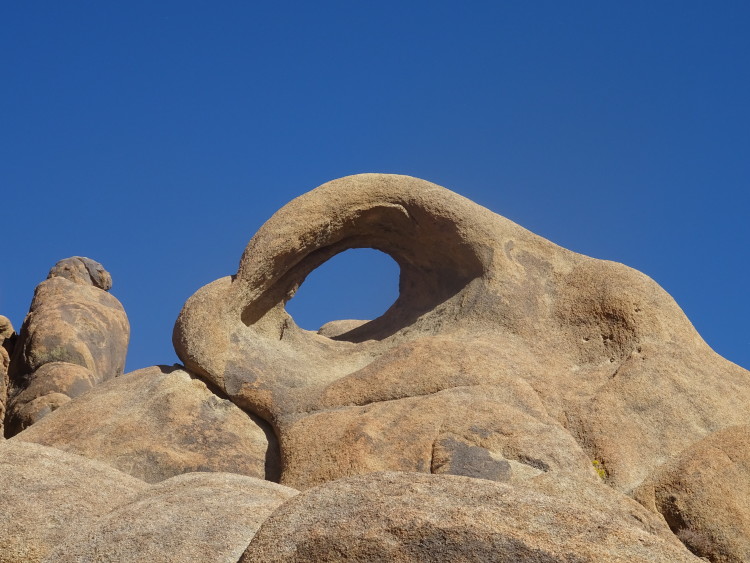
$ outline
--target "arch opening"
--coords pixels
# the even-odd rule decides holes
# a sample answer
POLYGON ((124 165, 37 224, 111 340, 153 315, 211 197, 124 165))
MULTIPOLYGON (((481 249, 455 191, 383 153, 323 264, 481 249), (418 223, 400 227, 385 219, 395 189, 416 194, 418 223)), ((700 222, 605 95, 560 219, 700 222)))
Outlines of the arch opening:
MULTIPOLYGON (((298 326, 306 330, 317 331, 322 327, 333 321, 370 321, 383 315, 399 297, 399 284, 400 268, 393 258, 384 252, 370 248, 350 248, 332 257, 309 274, 285 307, 298 326)), ((341 323, 343 333, 357 325, 341 323)), ((331 333, 325 335, 332 336, 340 330, 332 329, 331 333)))

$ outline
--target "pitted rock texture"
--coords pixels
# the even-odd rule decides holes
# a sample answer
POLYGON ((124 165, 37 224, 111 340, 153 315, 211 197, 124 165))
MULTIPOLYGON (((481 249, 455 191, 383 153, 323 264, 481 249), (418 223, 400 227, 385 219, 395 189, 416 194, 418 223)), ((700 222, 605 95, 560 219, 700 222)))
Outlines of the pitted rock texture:
POLYGON ((37 286, 31 306, 15 345, 9 371, 10 383, 10 402, 6 417, 5 435, 9 437, 28 427, 90 386, 123 373, 129 337, 129 324, 124 309, 117 299, 105 291, 111 287, 111 277, 100 264, 87 258, 75 257, 60 261, 51 269, 48 279, 37 286), (44 367, 54 363, 54 367, 44 367))
POLYGON ((316 562, 320 561, 461 562, 489 561, 513 563, 523 561, 543 563, 583 562, 696 562, 700 561, 675 539, 663 521, 630 499, 601 484, 590 485, 547 476, 527 483, 507 484, 456 476, 397 473, 386 472, 341 479, 306 491, 288 501, 274 512, 260 528, 239 562, 316 562))
POLYGON ((444 188, 422 180, 396 175, 366 174, 332 181, 292 201, 264 224, 245 249, 236 276, 222 278, 202 288, 187 301, 177 321, 172 341, 185 366, 222 389, 236 404, 272 423, 281 445, 283 483, 302 488, 339 477, 381 469, 462 474, 502 481, 535 478, 541 473, 575 474, 584 481, 593 479, 590 461, 598 460, 611 486, 627 493, 665 461, 717 429, 747 422, 750 405, 749 372, 719 357, 705 344, 672 298, 647 276, 620 264, 585 257, 562 248, 444 188), (340 251, 368 246, 389 254, 401 267, 399 298, 383 316, 363 324, 332 323, 318 334, 298 328, 284 306, 310 272, 340 251), (318 442, 325 456, 310 449, 318 442))
POLYGON ((635 491, 634 497, 652 511, 661 513, 677 536, 695 553, 716 563, 740 563, 750 561, 750 425, 726 428, 713 434, 689 448, 658 470, 635 491))
POLYGON ((280 467, 278 447, 275 436, 267 423, 244 412, 231 402, 216 395, 201 381, 178 367, 159 366, 142 369, 105 382, 56 411, 12 439, 43 444, 104 462, 124 472, 151 483, 161 481, 180 474, 198 471, 229 472, 278 482, 280 467))
POLYGON ((72 531, 105 514, 124 502, 135 498, 138 493, 146 489, 147 484, 102 463, 41 445, 9 440, 0 443, 0 535, 0 563, 33 563, 41 560, 72 531))
POLYGON ((49 563, 153 562, 166 563, 182 563, 191 561, 217 563, 236 563, 261 524, 281 503, 297 494, 296 490, 249 477, 224 473, 191 473, 171 478, 151 487, 107 514, 75 530, 49 554, 45 561, 49 563))

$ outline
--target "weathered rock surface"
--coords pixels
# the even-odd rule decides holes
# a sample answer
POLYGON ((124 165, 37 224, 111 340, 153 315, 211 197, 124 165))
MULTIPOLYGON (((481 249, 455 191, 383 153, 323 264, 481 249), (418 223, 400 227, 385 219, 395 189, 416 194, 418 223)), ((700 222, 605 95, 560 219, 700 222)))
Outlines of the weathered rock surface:
POLYGON ((81 562, 141 562, 180 563, 190 561, 224 563, 235 563, 240 557, 262 522, 283 502, 298 493, 293 489, 245 476, 223 473, 192 473, 171 478, 149 488, 130 501, 74 532, 52 551, 46 560, 50 563, 81 562))
POLYGON ((10 355, 12 353, 15 337, 16 336, 11 322, 7 317, 0 315, 0 441, 3 437, 3 429, 7 404, 9 381, 8 373, 10 362, 10 355))
POLYGON ((693 562, 698 560, 677 541, 662 521, 631 500, 601 484, 584 485, 546 476, 525 484, 507 484, 456 476, 395 473, 378 473, 333 481, 309 490, 286 502, 261 526, 240 562, 370 561, 419 562, 427 561, 570 562, 693 562))
MULTIPOLYGON (((454 474, 500 481, 523 480, 549 471, 593 481, 597 479, 590 460, 566 430, 546 414, 544 407, 532 389, 521 380, 496 372, 482 382, 483 371, 464 374, 464 387, 450 387, 449 382, 434 380, 434 393, 394 400, 387 394, 389 379, 405 375, 418 377, 420 366, 428 373, 440 373, 434 364, 461 350, 477 350, 468 343, 450 342, 416 341, 408 351, 398 350, 405 355, 398 364, 401 373, 389 362, 383 370, 374 361, 368 374, 361 374, 362 406, 350 406, 302 417, 283 434, 284 469, 281 482, 302 490, 345 475, 391 470, 454 474), (448 388, 440 391, 441 382, 448 388)), ((325 396, 335 398, 339 391, 334 384, 325 396)))
POLYGON ((244 412, 230 401, 217 396, 201 381, 178 367, 159 366, 142 369, 116 378, 101 384, 12 439, 48 445, 107 463, 126 473, 152 483, 180 474, 197 471, 228 472, 279 481, 279 467, 278 446, 274 435, 267 423, 244 412))
POLYGON ((690 447, 679 456, 666 464, 636 490, 634 495, 644 506, 662 514, 674 532, 693 552, 714 562, 737 563, 750 561, 750 425, 731 427, 717 432, 690 447))
POLYGON ((208 284, 189 299, 175 325, 173 344, 187 367, 153 367, 121 376, 129 330, 122 306, 108 292, 112 278, 98 263, 78 256, 59 262, 38 289, 19 336, 0 318, 0 409, 9 384, 6 436, 21 432, 0 446, 0 561, 237 561, 444 561, 697 561, 694 552, 720 562, 750 561, 750 373, 720 357, 705 344, 674 301, 651 279, 622 265, 572 253, 439 186, 404 176, 368 174, 333 181, 291 202, 271 218, 249 242, 236 275, 208 284), (338 252, 368 246, 390 254, 401 267, 400 297, 386 313, 372 321, 342 320, 327 323, 317 332, 301 330, 285 310, 285 304, 310 272, 338 252), (254 479, 278 480, 296 490, 254 479))
POLYGON ((11 436, 32 424, 56 408, 92 385, 123 373, 129 335, 129 326, 126 314, 118 300, 105 291, 111 287, 111 277, 100 264, 87 258, 73 257, 58 262, 51 270, 47 280, 37 286, 29 312, 24 322, 14 350, 9 372, 11 388, 11 400, 6 417, 6 436, 11 436), (53 363, 59 364, 52 369, 40 370, 44 365, 53 363))
POLYGON ((4 437, 3 432, 4 420, 7 407, 7 399, 9 383, 8 372, 10 361, 8 353, 4 347, 0 346, 0 441, 4 437))
POLYGON ((41 445, 10 440, 0 443, 0 534, 0 563, 28 563, 42 560, 68 533, 105 514, 124 502, 134 498, 136 494, 146 489, 147 484, 101 463, 41 445))
POLYGON ((15 333, 11 321, 7 317, 0 315, 0 345, 5 345, 5 341, 11 339, 15 333))
MULTIPOLYGON (((367 174, 334 180, 292 201, 264 224, 245 249, 237 274, 208 284, 189 299, 176 322, 173 342, 186 367, 222 388, 235 403, 272 423, 281 443, 285 482, 302 486, 376 468, 450 472, 505 480, 504 462, 543 458, 502 435, 501 423, 484 413, 490 410, 505 412, 501 420, 510 421, 518 403, 517 392, 494 395, 492 408, 463 403, 463 425, 439 438, 443 411, 418 398, 469 386, 508 388, 507 379, 521 380, 539 401, 516 430, 521 436, 529 429, 553 442, 564 428, 578 443, 567 459, 544 463, 557 470, 578 468, 580 478, 589 480, 591 467, 581 468, 580 451, 605 469, 608 483, 627 493, 666 460, 718 429, 747 422, 750 407, 750 377, 747 371, 721 358, 705 344, 672 298, 647 276, 620 264, 592 259, 566 250, 439 186, 406 176, 367 174), (317 334, 298 328, 283 306, 310 272, 338 252, 367 246, 387 253, 401 266, 400 297, 380 318, 344 330, 339 322, 317 334), (486 463, 453 461, 456 443, 486 450, 471 456, 486 463), (326 457, 302 452, 323 429, 326 457), (379 413, 407 417, 392 424, 382 420, 379 413), (452 344, 451 353, 441 357, 439 349, 452 344), (494 436, 492 443, 480 440, 483 434, 494 436)), ((477 405, 488 395, 478 392, 477 405)))

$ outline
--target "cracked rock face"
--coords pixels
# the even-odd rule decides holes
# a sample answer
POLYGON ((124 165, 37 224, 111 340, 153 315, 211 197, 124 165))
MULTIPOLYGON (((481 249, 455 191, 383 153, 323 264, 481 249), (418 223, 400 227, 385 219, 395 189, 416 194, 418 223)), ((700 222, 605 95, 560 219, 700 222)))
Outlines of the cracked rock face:
POLYGON ((377 469, 456 474, 499 481, 517 481, 557 472, 596 482, 591 460, 597 460, 609 485, 628 493, 665 460, 718 429, 747 422, 750 399, 748 372, 717 355, 705 344, 672 298, 647 276, 617 263, 592 259, 562 248, 440 186, 405 176, 366 174, 334 180, 292 201, 269 219, 247 245, 237 273, 203 287, 187 301, 177 321, 172 341, 186 367, 221 388, 234 403, 269 422, 279 438, 283 483, 300 489, 377 469), (387 252, 400 266, 400 297, 384 315, 367 323, 336 323, 317 333, 298 328, 284 306, 311 271, 339 252, 363 246, 387 252))

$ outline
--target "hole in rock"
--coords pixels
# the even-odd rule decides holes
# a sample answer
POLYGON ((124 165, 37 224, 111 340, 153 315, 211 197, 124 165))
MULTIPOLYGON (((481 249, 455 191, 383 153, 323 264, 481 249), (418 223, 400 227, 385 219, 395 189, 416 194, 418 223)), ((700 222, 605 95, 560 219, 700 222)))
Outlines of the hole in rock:
POLYGON ((307 330, 317 331, 324 324, 334 320, 372 320, 384 314, 399 296, 399 266, 389 255, 374 249, 364 248, 348 250, 336 255, 309 274, 294 296, 286 305, 286 309, 298 326, 307 330))

